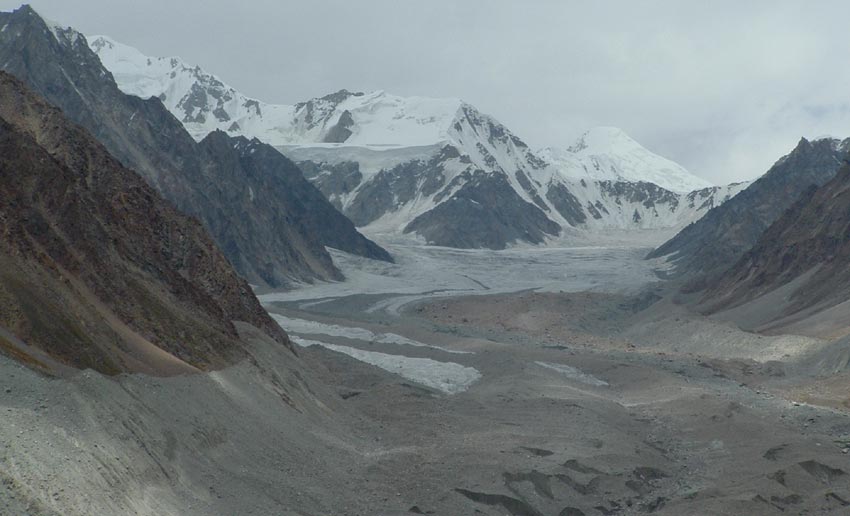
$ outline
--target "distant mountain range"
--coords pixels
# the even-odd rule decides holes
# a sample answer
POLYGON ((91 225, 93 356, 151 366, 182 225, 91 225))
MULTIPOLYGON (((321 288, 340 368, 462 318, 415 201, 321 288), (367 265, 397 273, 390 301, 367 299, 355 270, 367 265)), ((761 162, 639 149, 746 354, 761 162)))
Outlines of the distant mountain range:
POLYGON ((461 100, 395 96, 384 92, 357 93, 344 90, 293 105, 274 105, 247 97, 214 75, 174 57, 155 58, 104 36, 92 36, 89 44, 126 94, 158 98, 198 141, 214 130, 268 142, 298 163, 307 177, 351 220, 369 234, 393 238, 407 234, 430 244, 464 247, 502 248, 517 242, 542 243, 559 238, 566 230, 637 229, 644 228, 678 230, 741 191, 745 185, 713 186, 671 161, 651 153, 617 128, 592 129, 570 147, 535 151, 496 120, 461 100))

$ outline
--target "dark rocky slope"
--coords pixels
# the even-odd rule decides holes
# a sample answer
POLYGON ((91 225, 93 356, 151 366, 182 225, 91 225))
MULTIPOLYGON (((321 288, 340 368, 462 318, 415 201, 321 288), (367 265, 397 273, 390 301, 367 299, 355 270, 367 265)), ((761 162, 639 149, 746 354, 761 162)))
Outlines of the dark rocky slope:
POLYGON ((445 202, 416 218, 404 228, 405 233, 416 232, 424 237, 428 244, 460 248, 478 248, 503 249, 510 243, 520 241, 541 244, 547 236, 557 236, 561 230, 560 226, 551 220, 537 207, 522 199, 510 186, 504 176, 479 171, 466 177, 462 187, 445 202))
POLYGON ((64 119, 62 112, 28 91, 22 82, 0 71, 0 293, 0 348, 25 361, 47 365, 31 347, 66 365, 112 373, 138 371, 163 375, 222 366, 244 355, 233 321, 244 321, 264 331, 282 345, 290 345, 287 337, 260 305, 247 284, 235 271, 198 222, 179 213, 140 177, 124 167, 86 131, 64 119))
POLYGON ((733 264, 753 246, 766 229, 810 187, 822 185, 833 178, 841 163, 841 159, 850 141, 841 142, 831 139, 812 141, 802 139, 792 152, 778 161, 768 172, 739 194, 721 205, 712 209, 701 219, 685 228, 673 238, 651 253, 650 258, 672 255, 670 259, 675 265, 675 275, 690 277, 689 290, 700 290, 709 283, 709 279, 721 273, 733 264))
MULTIPOLYGON (((850 299, 850 191, 850 166, 845 163, 834 179, 819 188, 811 187, 801 198, 764 232, 753 247, 706 292, 705 304, 711 312, 730 309, 763 296, 783 286, 791 286, 790 290, 771 302, 770 313, 759 322, 763 324, 795 316, 808 316, 850 299)), ((844 320, 844 327, 850 327, 850 320, 844 320)))
MULTIPOLYGON (((322 246, 328 246, 354 254, 392 262, 391 256, 382 248, 359 233, 352 222, 327 201, 324 195, 304 177, 303 173, 295 164, 274 148, 255 139, 249 140, 244 137, 231 137, 222 131, 215 131, 200 142, 200 148, 220 170, 226 171, 237 181, 245 182, 249 187, 223 194, 246 198, 250 206, 266 206, 256 217, 269 217, 256 221, 261 225, 276 225, 277 231, 272 237, 281 240, 275 247, 284 248, 287 242, 295 242, 295 248, 309 250, 303 256, 308 259, 322 256, 325 252, 322 246), (280 202, 283 197, 288 201, 284 204, 280 202)), ((245 218, 234 216, 233 220, 213 222, 232 224, 246 224, 245 218)), ((240 206, 244 199, 229 199, 223 204, 240 206)), ((308 263, 313 270, 325 267, 323 263, 308 263)), ((250 234, 250 228, 246 227, 236 233, 240 235, 250 234)), ((225 229, 216 227, 213 232, 224 233, 225 229)), ((249 243, 242 245, 228 242, 226 245, 245 246, 249 243)))
MULTIPOLYGON (((267 182, 256 175, 249 177, 238 167, 230 167, 219 162, 220 155, 208 146, 198 145, 158 99, 141 99, 123 94, 79 32, 49 27, 30 7, 25 6, 11 13, 0 13, 0 23, 6 27, 0 35, 0 62, 4 70, 20 78, 35 91, 63 110, 70 119, 88 129, 123 164, 136 170, 181 210, 200 219, 241 274, 254 283, 280 287, 290 282, 342 278, 325 250, 324 245, 341 246, 343 250, 385 260, 388 255, 349 226, 336 224, 338 217, 326 218, 333 208, 329 205, 307 210, 298 205, 297 194, 285 189, 265 190, 262 203, 252 201, 249 191, 259 192, 267 182), (323 234, 300 232, 298 228, 324 226, 331 228, 323 234)), ((283 173, 278 168, 266 173, 283 173)))

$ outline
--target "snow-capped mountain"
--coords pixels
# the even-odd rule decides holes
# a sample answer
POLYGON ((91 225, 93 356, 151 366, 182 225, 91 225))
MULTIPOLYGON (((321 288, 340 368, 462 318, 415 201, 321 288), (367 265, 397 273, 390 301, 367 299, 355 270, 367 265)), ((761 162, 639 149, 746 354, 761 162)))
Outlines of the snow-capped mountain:
POLYGON ((611 127, 599 127, 587 131, 571 146, 566 149, 548 147, 537 152, 540 156, 556 166, 569 178, 579 180, 589 178, 607 181, 650 182, 673 192, 689 192, 715 186, 707 181, 692 174, 676 163, 651 152, 630 137, 622 129, 611 127))
POLYGON ((199 141, 216 129, 236 135, 259 139, 274 146, 307 142, 345 143, 360 145, 417 145, 430 144, 446 138, 446 132, 462 104, 460 100, 417 97, 402 98, 378 91, 367 94, 342 91, 295 105, 269 104, 243 95, 213 75, 176 57, 148 57, 134 48, 117 42, 109 37, 100 35, 89 37, 89 45, 98 55, 106 68, 110 70, 124 92, 144 98, 158 97, 199 141))
POLYGON ((461 100, 395 96, 382 91, 362 93, 343 90, 293 105, 273 105, 246 97, 216 77, 175 57, 154 59, 104 36, 93 36, 89 43, 124 92, 145 97, 158 97, 198 140, 215 129, 268 142, 299 164, 306 175, 340 210, 370 234, 391 235, 412 234, 429 243, 448 246, 501 248, 516 242, 542 243, 561 235, 564 229, 643 228, 678 230, 740 191, 743 186, 714 187, 673 162, 652 153, 616 128, 591 129, 570 148, 534 151, 498 121, 461 100))
MULTIPOLYGON (((419 233, 427 242, 441 245, 501 247, 516 241, 539 243, 558 236, 565 227, 598 230, 609 228, 669 229, 671 234, 744 189, 748 185, 709 186, 671 161, 658 157, 635 143, 619 154, 615 149, 606 154, 564 150, 557 161, 545 153, 534 153, 523 141, 491 117, 484 115, 468 104, 463 104, 440 141, 420 146, 395 145, 377 146, 308 143, 279 147, 283 152, 299 163, 306 175, 335 205, 361 227, 374 234, 419 233), (487 183, 499 183, 498 194, 474 195, 487 183), (479 224, 482 217, 496 218, 497 226, 479 224), (482 233, 500 234, 492 241, 482 241, 482 233), (644 178, 640 173, 641 163, 646 167, 644 178)), ((620 131, 619 141, 632 141, 620 131)))
POLYGON ((97 54, 106 68, 111 72, 123 92, 143 98, 158 97, 165 105, 184 125, 189 133, 199 141, 212 131, 219 129, 234 135, 257 136, 270 143, 274 143, 262 129, 268 125, 274 126, 276 120, 287 121, 292 117, 292 106, 269 105, 244 96, 212 75, 195 66, 188 65, 176 57, 158 58, 146 56, 134 48, 117 42, 105 36, 92 36, 87 38, 91 49, 97 54))

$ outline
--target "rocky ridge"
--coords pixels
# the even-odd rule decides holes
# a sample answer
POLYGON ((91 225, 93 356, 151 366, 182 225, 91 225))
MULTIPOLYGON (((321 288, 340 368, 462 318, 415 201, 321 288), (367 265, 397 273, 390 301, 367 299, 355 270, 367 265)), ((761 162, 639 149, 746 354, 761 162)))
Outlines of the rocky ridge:
POLYGON ((710 283, 712 278, 726 270, 751 249, 767 228, 781 216, 809 187, 822 185, 834 177, 850 145, 850 139, 844 141, 829 138, 811 141, 802 139, 793 151, 779 160, 770 170, 732 199, 716 209, 710 211, 702 218, 686 227, 678 234, 650 254, 650 258, 666 257, 675 267, 673 273, 680 277, 689 278, 688 290, 699 290, 710 283))
POLYGON ((760 236, 752 248, 748 251, 706 291, 703 302, 710 312, 726 311, 740 309, 748 303, 756 305, 759 299, 766 300, 769 310, 749 310, 746 325, 774 331, 796 323, 798 331, 806 326, 815 328, 807 331, 831 337, 839 337, 850 331, 846 310, 839 306, 850 299, 850 272, 846 266, 850 257, 850 166, 845 159, 843 165, 832 180, 820 187, 812 186, 760 236), (831 309, 836 313, 808 325, 800 324, 803 320, 815 317, 831 309))

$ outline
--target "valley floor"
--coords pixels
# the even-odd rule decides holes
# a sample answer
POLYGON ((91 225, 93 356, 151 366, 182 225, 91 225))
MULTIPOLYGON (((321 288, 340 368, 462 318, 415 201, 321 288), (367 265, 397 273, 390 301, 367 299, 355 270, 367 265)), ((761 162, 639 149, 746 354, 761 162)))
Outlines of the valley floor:
POLYGON ((843 351, 828 342, 806 337, 755 335, 692 313, 670 301, 638 242, 577 247, 516 249, 502 252, 464 251, 397 244, 389 247, 399 262, 393 266, 334 253, 349 282, 306 286, 292 292, 262 292, 261 301, 300 346, 297 360, 286 356, 249 327, 240 327, 253 345, 252 360, 216 373, 165 379, 134 375, 108 379, 87 371, 65 379, 47 379, 0 356, 0 506, 9 514, 134 514, 465 515, 560 516, 630 514, 844 514, 850 511, 850 415, 843 404, 850 381, 824 364, 843 351))

